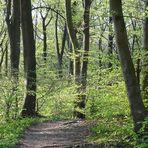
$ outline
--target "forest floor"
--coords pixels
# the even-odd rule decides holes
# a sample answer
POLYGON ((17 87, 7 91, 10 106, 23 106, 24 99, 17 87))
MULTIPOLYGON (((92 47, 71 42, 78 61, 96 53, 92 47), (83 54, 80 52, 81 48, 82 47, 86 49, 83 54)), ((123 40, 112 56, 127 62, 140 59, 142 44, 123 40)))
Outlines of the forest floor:
POLYGON ((19 148, 98 148, 102 146, 100 146, 87 142, 87 139, 90 135, 90 127, 93 126, 93 123, 89 123, 88 121, 76 120, 74 121, 63 121, 51 122, 40 123, 30 126, 25 132, 20 141, 20 144, 16 147, 19 148))

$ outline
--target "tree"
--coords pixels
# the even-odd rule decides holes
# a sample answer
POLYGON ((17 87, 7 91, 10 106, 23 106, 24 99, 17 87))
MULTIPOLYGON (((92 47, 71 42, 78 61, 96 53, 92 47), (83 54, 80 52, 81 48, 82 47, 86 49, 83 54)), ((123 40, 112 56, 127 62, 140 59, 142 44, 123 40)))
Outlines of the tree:
POLYGON ((65 0, 66 21, 68 33, 72 44, 73 52, 75 57, 74 64, 74 72, 76 85, 77 83, 79 86, 80 82, 80 57, 79 48, 79 44, 76 36, 76 32, 74 28, 72 17, 71 6, 71 0, 65 0))
MULTIPOLYGON (((114 39, 113 35, 112 22, 112 18, 113 17, 109 16, 109 29, 108 42, 108 53, 109 57, 111 57, 113 53, 113 37, 114 39)), ((111 68, 112 66, 111 60, 108 64, 108 68, 111 68)), ((110 9, 110 8, 109 7, 109 9, 110 9)), ((110 13, 111 15, 111 12, 110 13)))
POLYGON ((118 47, 119 56, 123 74, 125 82, 129 100, 131 112, 133 118, 134 124, 134 128, 135 132, 138 132, 142 125, 142 123, 147 115, 147 112, 142 101, 140 90, 140 87, 137 80, 134 67, 130 53, 128 42, 127 34, 125 24, 123 16, 122 8, 122 4, 121 0, 116 1, 114 0, 110 0, 110 5, 113 18, 114 26, 115 29, 116 43, 118 47))
POLYGON ((63 72, 62 71, 63 57, 64 52, 65 44, 67 33, 66 23, 64 26, 64 29, 62 39, 62 46, 60 51, 60 47, 59 45, 58 30, 58 18, 59 16, 57 12, 55 22, 55 35, 56 47, 57 57, 58 63, 58 67, 57 65, 58 69, 59 76, 60 78, 64 75, 62 75, 63 72))
MULTIPOLYGON (((13 90, 13 94, 14 96, 16 92, 18 87, 18 82, 19 76, 18 78, 19 70, 20 52, 20 0, 8 0, 10 1, 6 1, 7 9, 6 21, 7 25, 9 38, 10 44, 10 61, 11 73, 13 85, 14 85, 12 89, 13 90), (12 12, 12 17, 11 14, 11 10, 12 12)), ((18 109, 18 99, 16 95, 15 99, 16 113, 15 117, 17 115, 18 109)))
MULTIPOLYGON (((73 53, 75 57, 74 58, 74 70, 73 68, 74 72, 75 82, 77 89, 77 94, 78 92, 77 98, 75 103, 75 107, 76 109, 79 105, 79 101, 80 87, 80 69, 81 65, 80 60, 79 45, 77 38, 75 29, 74 28, 72 17, 71 6, 71 0, 65 0, 65 5, 66 17, 66 21, 68 33, 72 44, 73 53)), ((74 116, 78 117, 79 118, 84 118, 85 115, 84 114, 79 112, 80 111, 75 110, 74 112, 74 116)))
POLYGON ((50 23, 52 19, 52 15, 51 17, 48 21, 47 23, 46 21, 48 17, 49 11, 51 9, 47 9, 46 12, 42 12, 42 8, 40 11, 41 19, 42 17, 42 22, 43 36, 43 58, 46 65, 47 55, 47 28, 50 23), (46 13, 45 15, 43 14, 46 13))
POLYGON ((26 0, 28 1, 21 0, 21 9, 22 33, 23 40, 24 54, 24 60, 25 78, 25 86, 26 90, 25 95, 25 100, 22 113, 22 116, 34 116, 36 113, 35 109, 36 105, 36 65, 35 48, 35 43, 33 29, 32 17, 31 10, 31 0, 26 0))
MULTIPOLYGON (((91 0, 84 0, 82 1, 84 10, 83 17, 84 24, 83 29, 83 51, 84 49, 83 58, 82 67, 81 76, 82 74, 81 79, 81 92, 82 90, 80 97, 80 101, 79 99, 78 105, 80 109, 84 109, 85 108, 86 100, 86 95, 87 79, 88 64, 89 50, 89 41, 90 35, 89 30, 90 10, 91 0)), ((81 117, 80 115, 80 118, 85 118, 84 117, 84 115, 81 117)))
POLYGON ((10 43, 10 52, 11 68, 11 72, 12 76, 16 79, 18 79, 19 65, 20 49, 20 0, 13 0, 13 4, 12 6, 12 1, 10 0, 5 1, 7 2, 7 13, 6 20, 8 28, 8 31, 10 43), (12 12, 12 18, 11 15, 11 10, 12 12), (13 5, 13 9, 12 7, 13 5))

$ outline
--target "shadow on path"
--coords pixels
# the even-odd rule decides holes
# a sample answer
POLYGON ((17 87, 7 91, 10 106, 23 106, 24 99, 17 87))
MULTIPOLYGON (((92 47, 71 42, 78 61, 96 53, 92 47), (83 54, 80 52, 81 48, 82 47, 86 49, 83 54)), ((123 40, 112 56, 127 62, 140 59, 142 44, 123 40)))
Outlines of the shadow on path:
POLYGON ((91 124, 90 124, 85 121, 78 120, 76 121, 64 121, 52 122, 40 123, 32 126, 26 130, 21 140, 20 139, 20 144, 16 147, 19 148, 97 148, 101 147, 96 145, 87 143, 86 140, 86 139, 90 134, 89 127, 90 129, 91 124))

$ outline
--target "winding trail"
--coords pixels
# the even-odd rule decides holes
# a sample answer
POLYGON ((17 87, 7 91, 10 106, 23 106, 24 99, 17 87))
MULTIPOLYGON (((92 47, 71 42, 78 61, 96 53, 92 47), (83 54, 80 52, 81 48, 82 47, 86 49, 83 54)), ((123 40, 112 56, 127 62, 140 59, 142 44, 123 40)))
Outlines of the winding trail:
POLYGON ((78 120, 76 121, 65 121, 51 122, 41 123, 34 125, 33 125, 26 130, 17 148, 99 148, 99 146, 92 144, 86 142, 86 138, 90 135, 89 127, 90 129, 91 124, 85 121, 78 120))

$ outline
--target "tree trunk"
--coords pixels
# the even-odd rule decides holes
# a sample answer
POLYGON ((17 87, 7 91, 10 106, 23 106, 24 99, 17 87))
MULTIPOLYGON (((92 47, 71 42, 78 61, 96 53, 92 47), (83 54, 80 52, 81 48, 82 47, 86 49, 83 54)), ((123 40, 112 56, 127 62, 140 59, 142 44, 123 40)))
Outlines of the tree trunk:
MULTIPOLYGON (((143 65, 144 65, 143 68, 143 84, 142 88, 143 92, 143 99, 146 101, 148 101, 148 57, 147 59, 148 55, 148 17, 145 17, 144 26, 144 49, 146 54, 145 55, 143 65)), ((148 7, 148 1, 146 2, 145 3, 145 7, 148 7)))
POLYGON ((32 17, 31 10, 31 0, 21 0, 21 10, 22 26, 23 48, 24 46, 24 60, 25 78, 26 79, 25 82, 26 91, 25 94, 25 100, 22 113, 22 116, 34 116, 36 113, 35 109, 36 101, 36 66, 35 49, 35 43, 33 29, 32 17))
POLYGON ((65 0, 66 17, 66 21, 68 33, 72 44, 72 47, 75 58, 74 63, 74 70, 75 82, 78 86, 80 83, 80 60, 79 45, 77 39, 75 30, 73 24, 72 18, 71 5, 71 0, 65 0))
MULTIPOLYGON (((80 99, 78 103, 78 107, 81 109, 84 109, 85 108, 86 96, 87 79, 87 77, 88 64, 89 48, 89 35, 90 37, 89 32, 89 21, 90 9, 91 1, 89 0, 84 0, 82 1, 83 3, 84 11, 83 18, 84 24, 83 28, 84 26, 83 33, 83 51, 84 49, 83 58, 82 69, 81 86, 81 90, 80 99)), ((80 118, 85 118, 85 114, 78 114, 78 116, 80 116, 80 118)))
MULTIPOLYGON (((20 0, 12 0, 8 1, 7 2, 7 15, 6 20, 8 29, 8 33, 10 42, 10 57, 11 73, 13 86, 12 91, 13 89, 13 94, 15 94, 17 90, 18 84, 18 77, 19 69, 20 51, 20 0), (12 12, 12 17, 10 17, 11 15, 11 10, 12 12)), ((16 108, 15 117, 16 117, 18 110, 18 99, 19 98, 15 97, 15 104, 16 108)))
POLYGON ((128 42, 127 34, 124 20, 123 15, 122 8, 122 4, 121 0, 116 1, 114 0, 110 0, 111 12, 112 12, 114 25, 116 37, 116 41, 118 49, 120 60, 121 65, 124 78, 127 90, 130 106, 132 117, 133 117, 134 125, 135 132, 138 132, 142 125, 142 123, 147 115, 147 113, 143 103, 142 100, 140 92, 140 87, 137 81, 137 78, 136 78, 134 66, 132 61, 129 49, 128 42))
MULTIPOLYGON (((113 52, 113 35, 112 22, 112 18, 113 17, 109 16, 109 29, 108 42, 108 54, 110 61, 112 58, 111 59, 113 52)), ((113 62, 109 61, 108 66, 108 68, 111 68, 112 67, 112 63, 113 62)), ((111 10, 110 13, 111 15, 111 10)))
POLYGON ((20 50, 20 0, 13 0, 13 11, 12 18, 10 18, 11 14, 12 4, 11 0, 9 1, 7 1, 7 16, 6 20, 8 28, 8 32, 10 41, 10 55, 11 71, 11 75, 16 79, 18 79, 19 66, 20 50))
POLYGON ((61 72, 61 76, 64 76, 62 75, 63 71, 62 73, 63 66, 62 68, 63 62, 63 57, 65 46, 67 34, 67 29, 66 24, 65 22, 64 29, 64 30, 62 38, 62 45, 60 53, 60 57, 58 59, 59 67, 61 72))
POLYGON ((66 31, 65 33, 66 29, 65 31, 66 28, 64 28, 64 31, 62 41, 62 47, 60 51, 58 36, 58 13, 56 14, 55 27, 55 33, 56 43, 56 47, 58 62, 58 72, 60 79, 63 75, 62 74, 63 72, 62 71, 63 57, 65 45, 66 35, 66 31))
POLYGON ((137 79, 139 86, 140 84, 140 77, 141 69, 140 65, 141 59, 137 59, 136 74, 137 79))
POLYGON ((75 101, 75 107, 74 116, 80 118, 84 118, 84 114, 78 111, 77 108, 79 107, 80 95, 80 85, 81 81, 80 76, 80 72, 81 64, 80 59, 79 46, 78 41, 76 35, 75 29, 74 28, 72 19, 71 4, 71 0, 65 0, 66 17, 67 30, 72 44, 73 53, 74 57, 74 74, 75 82, 77 89, 77 97, 75 101))
POLYGON ((46 18, 43 17, 42 20, 43 34, 43 58, 46 65, 47 55, 47 36, 46 27, 46 23, 45 25, 46 18))

